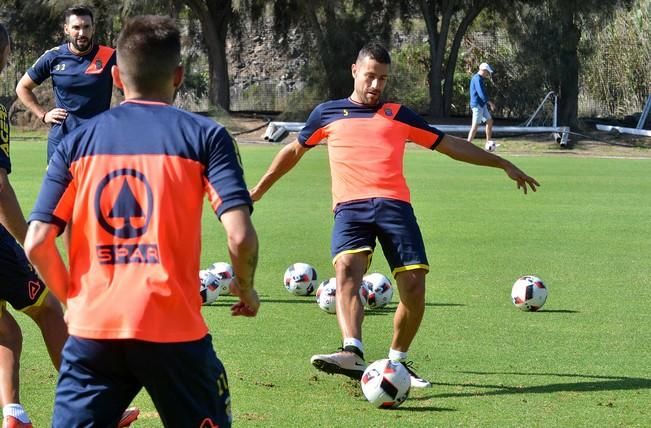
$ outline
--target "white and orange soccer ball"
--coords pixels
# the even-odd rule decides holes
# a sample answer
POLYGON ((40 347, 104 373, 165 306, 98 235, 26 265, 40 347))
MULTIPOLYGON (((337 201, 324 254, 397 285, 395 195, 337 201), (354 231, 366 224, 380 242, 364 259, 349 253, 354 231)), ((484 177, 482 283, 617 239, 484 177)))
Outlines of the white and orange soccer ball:
POLYGON ((538 311, 545 304, 548 294, 548 290, 546 286, 539 277, 532 275, 525 275, 516 280, 512 287, 511 295, 513 304, 520 309, 526 311, 538 311))
POLYGON ((374 362, 367 367, 362 376, 361 383, 363 394, 370 403, 379 408, 394 408, 399 406, 408 398, 411 385, 411 378, 409 373, 403 364, 386 359, 382 359, 374 362))

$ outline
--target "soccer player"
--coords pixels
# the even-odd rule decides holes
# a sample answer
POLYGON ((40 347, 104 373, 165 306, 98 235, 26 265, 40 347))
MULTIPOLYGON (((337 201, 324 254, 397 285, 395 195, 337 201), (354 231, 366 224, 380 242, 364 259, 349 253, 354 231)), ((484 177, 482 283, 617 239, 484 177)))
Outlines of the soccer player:
POLYGON ((469 90, 470 94, 470 104, 472 112, 472 121, 467 140, 472 143, 479 126, 482 122, 486 122, 485 136, 486 134, 486 141, 485 148, 490 151, 494 150, 495 144, 492 138, 492 133, 493 119, 489 110, 494 110, 495 106, 492 100, 491 101, 485 87, 484 80, 492 75, 493 71, 492 67, 485 62, 480 64, 478 71, 471 79, 469 90))
MULTIPOLYGON (((61 304, 46 288, 27 259, 21 246, 25 239, 27 225, 13 189, 7 175, 11 172, 9 120, 5 106, 0 105, 0 273, 0 352, 0 403, 3 408, 3 428, 31 427, 31 422, 19 399, 19 366, 22 347, 22 337, 20 329, 12 315, 5 309, 7 300, 15 309, 24 313, 34 320, 40 329, 51 360, 57 371, 60 367, 61 351, 68 336, 61 304)), ((11 50, 9 36, 5 28, 0 23, 0 73, 5 66, 11 50)), ((139 412, 138 408, 130 408, 124 412, 117 427, 127 427, 137 419, 139 412)))
POLYGON ((212 339, 202 316, 197 274, 200 265, 202 200, 205 193, 224 228, 234 273, 231 291, 240 298, 231 308, 232 315, 256 316, 261 302, 253 285, 259 242, 250 218, 252 203, 243 176, 236 145, 224 127, 207 118, 170 106, 183 78, 180 33, 171 17, 141 16, 127 21, 117 41, 117 65, 112 70, 114 82, 124 90, 125 100, 121 105, 99 115, 65 137, 53 155, 29 222, 25 250, 49 289, 67 305, 67 319, 70 336, 64 347, 54 406, 53 427, 108 426, 118 421, 122 410, 144 386, 166 427, 231 427, 230 397, 225 369, 213 350, 212 339), (72 225, 69 270, 65 267, 54 240, 68 222, 72 225))
POLYGON ((407 140, 464 162, 500 168, 526 192, 528 185, 534 192, 539 184, 508 161, 485 151, 462 139, 446 135, 431 127, 413 111, 398 104, 381 102, 381 96, 390 75, 390 55, 384 47, 376 43, 370 43, 361 49, 352 69, 354 89, 349 98, 325 102, 314 109, 296 140, 281 149, 264 175, 250 192, 254 201, 259 201, 275 182, 294 167, 306 152, 322 140, 327 139, 332 185, 334 220, 331 249, 337 284, 336 314, 343 340, 341 352, 312 356, 311 362, 316 368, 327 373, 343 374, 354 379, 360 379, 366 366, 362 338, 363 306, 359 296, 359 289, 378 239, 399 288, 400 300, 394 319, 394 330, 388 357, 406 365, 412 377, 412 387, 428 387, 432 384, 416 374, 407 359, 407 353, 420 325, 425 310, 425 279, 429 266, 422 237, 410 201, 410 194, 403 172, 403 158, 407 140))
POLYGON ((96 44, 93 38, 95 29, 92 10, 83 6, 76 6, 65 10, 64 32, 68 41, 47 51, 30 67, 17 84, 16 93, 21 102, 44 123, 52 125, 48 136, 47 157, 48 162, 62 138, 85 121, 106 110, 110 107, 113 83, 110 70, 115 63, 114 49, 96 44), (34 93, 34 89, 48 78, 52 79, 56 107, 50 110, 41 105, 34 93))
MULTIPOLYGON (((6 308, 6 302, 10 303, 15 309, 24 313, 34 320, 40 329, 53 364, 58 369, 60 362, 60 352, 67 336, 61 305, 47 290, 28 261, 20 244, 24 242, 27 226, 23 214, 8 176, 11 171, 9 118, 5 106, 0 104, 0 401, 3 413, 3 428, 32 427, 31 422, 27 413, 20 403, 19 384, 19 372, 22 347, 22 336, 20 328, 13 316, 6 308)), ((4 69, 11 51, 9 36, 5 28, 0 23, 0 72, 4 69)))

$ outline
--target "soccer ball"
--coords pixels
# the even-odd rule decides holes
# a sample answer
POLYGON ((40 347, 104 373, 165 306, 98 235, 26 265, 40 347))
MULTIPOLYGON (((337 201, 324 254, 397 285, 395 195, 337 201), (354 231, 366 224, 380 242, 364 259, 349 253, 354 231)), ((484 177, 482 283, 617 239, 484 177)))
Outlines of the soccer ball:
POLYGON ((230 285, 234 277, 234 273, 232 267, 229 263, 221 262, 216 262, 208 269, 212 274, 217 277, 218 281, 219 281, 220 295, 230 295, 230 285))
POLYGON ((369 289, 367 284, 363 281, 362 281, 359 292, 360 299, 362 304, 362 306, 366 306, 368 302, 369 294, 369 289))
POLYGON ((491 140, 485 143, 485 150, 491 152, 497 151, 496 150, 497 146, 495 142, 491 140))
MULTIPOLYGON (((332 314, 336 313, 336 291, 337 285, 335 276, 322 282, 317 289, 316 294, 316 301, 320 308, 325 311, 332 314)), ((369 294, 368 288, 363 281, 360 287, 359 294, 362 305, 366 305, 369 294)))
POLYGON ((316 292, 316 301, 319 307, 326 312, 333 314, 336 313, 336 278, 331 278, 322 282, 319 286, 316 292))
POLYGON ((513 304, 520 309, 526 311, 538 311, 544 304, 548 295, 548 291, 542 280, 539 277, 528 275, 519 278, 513 285, 511 293, 513 304))
POLYGON ((406 368, 401 363, 392 361, 388 359, 383 359, 374 362, 367 367, 363 374, 361 381, 362 390, 364 395, 369 402, 379 408, 394 408, 400 406, 408 397, 411 385, 411 380, 410 375, 406 368))
POLYGON ((200 270, 199 273, 200 285, 199 290, 202 302, 202 305, 207 305, 212 303, 219 297, 220 293, 220 288, 219 279, 208 269, 200 270))
POLYGON ((284 284, 288 292, 289 292, 295 295, 306 296, 310 294, 315 290, 317 283, 317 272, 311 265, 304 263, 294 263, 288 267, 284 274, 284 284))
POLYGON ((372 308, 382 308, 391 302, 393 294, 393 288, 391 283, 387 277, 380 273, 373 273, 368 275, 364 276, 364 283, 368 291, 367 307, 372 308))

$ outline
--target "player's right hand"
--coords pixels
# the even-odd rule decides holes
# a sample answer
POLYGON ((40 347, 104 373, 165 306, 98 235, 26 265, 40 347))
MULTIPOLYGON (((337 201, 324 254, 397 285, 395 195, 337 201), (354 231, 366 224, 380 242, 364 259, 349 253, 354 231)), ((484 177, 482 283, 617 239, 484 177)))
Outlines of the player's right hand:
POLYGON ((46 113, 43 122, 50 124, 61 124, 67 118, 68 113, 65 109, 61 108, 54 108, 46 113))
POLYGON ((249 190, 250 196, 253 202, 255 202, 259 201, 262 197, 262 195, 257 186, 249 190))

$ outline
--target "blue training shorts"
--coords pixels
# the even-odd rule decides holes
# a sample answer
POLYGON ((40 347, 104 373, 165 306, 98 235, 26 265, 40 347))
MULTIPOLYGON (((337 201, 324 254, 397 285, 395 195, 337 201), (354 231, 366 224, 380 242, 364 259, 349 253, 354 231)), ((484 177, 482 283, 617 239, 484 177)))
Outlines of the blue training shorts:
POLYGON ((341 254, 361 252, 373 252, 377 238, 394 276, 399 272, 416 269, 424 269, 428 271, 429 267, 422 235, 411 205, 406 202, 392 199, 380 198, 372 198, 341 203, 336 206, 334 212, 334 225, 332 234, 331 251, 334 262, 341 254))
POLYGON ((197 341, 174 343, 156 343, 130 339, 116 340, 97 340, 69 336, 62 353, 62 362, 56 390, 52 427, 64 428, 85 427, 116 427, 122 413, 144 386, 150 396, 165 427, 182 428, 231 428, 230 396, 225 369, 215 353, 210 334, 197 341))
MULTIPOLYGON (((4 227, 0 225, 0 300, 9 302, 15 310, 22 310, 41 303, 45 298, 48 293, 46 287, 38 277, 33 267, 28 261, 23 249, 4 227)), ((0 308, 0 316, 2 311, 0 308)))

